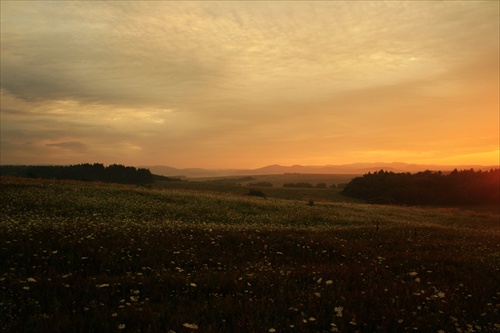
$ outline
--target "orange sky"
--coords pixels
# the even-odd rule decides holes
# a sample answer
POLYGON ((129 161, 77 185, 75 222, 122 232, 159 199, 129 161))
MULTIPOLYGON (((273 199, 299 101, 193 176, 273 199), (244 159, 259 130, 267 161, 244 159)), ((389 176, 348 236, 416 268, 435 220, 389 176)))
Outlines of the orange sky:
POLYGON ((90 162, 212 168, 253 168, 271 164, 302 165, 342 164, 358 162, 399 162, 448 165, 467 164, 498 165, 500 161, 499 114, 499 21, 500 3, 496 1, 455 1, 433 2, 408 1, 260 2, 9 2, 1 1, 1 164, 69 164, 90 162))

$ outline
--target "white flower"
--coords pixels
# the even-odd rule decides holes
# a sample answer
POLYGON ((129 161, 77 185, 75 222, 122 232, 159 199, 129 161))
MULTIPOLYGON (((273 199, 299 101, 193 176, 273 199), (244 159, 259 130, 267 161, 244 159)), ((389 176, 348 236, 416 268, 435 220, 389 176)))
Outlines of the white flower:
POLYGON ((271 333, 276 332, 276 329, 272 328, 271 327, 268 331, 271 333))
POLYGON ((342 311, 343 313, 343 307, 341 306, 337 307, 335 307, 334 310, 336 312, 336 316, 338 317, 342 317, 343 316, 342 311))
POLYGON ((199 328, 197 324, 184 323, 183 326, 189 329, 197 330, 199 328))
POLYGON ((119 324, 118 327, 119 330, 121 330, 125 329, 126 325, 124 324, 119 324))
POLYGON ((34 283, 38 282, 33 278, 31 277, 27 279, 27 282, 34 283))
POLYGON ((333 284, 333 281, 332 280, 328 280, 324 283, 327 285, 329 285, 333 284))

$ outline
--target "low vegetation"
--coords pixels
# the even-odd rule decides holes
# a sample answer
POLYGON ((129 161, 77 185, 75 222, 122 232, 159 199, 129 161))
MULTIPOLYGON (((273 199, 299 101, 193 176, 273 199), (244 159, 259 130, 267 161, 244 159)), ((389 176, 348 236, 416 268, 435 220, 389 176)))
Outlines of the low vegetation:
POLYGON ((0 205, 0 331, 5 332, 403 332, 493 332, 500 330, 500 299, 499 284, 500 250, 498 242, 500 231, 499 212, 450 208, 424 208, 333 202, 308 202, 241 195, 84 182, 0 177, 1 196, 0 205))

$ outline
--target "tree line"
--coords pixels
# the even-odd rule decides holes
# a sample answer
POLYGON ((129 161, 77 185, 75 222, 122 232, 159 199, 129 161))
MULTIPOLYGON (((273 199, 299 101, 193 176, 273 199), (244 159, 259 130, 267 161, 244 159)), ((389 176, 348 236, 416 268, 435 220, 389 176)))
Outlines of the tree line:
POLYGON ((22 177, 53 179, 89 181, 95 181, 126 184, 133 184, 142 185, 152 183, 154 178, 149 169, 139 168, 115 164, 110 165, 106 167, 102 164, 95 163, 93 164, 86 163, 86 164, 71 165, 65 166, 14 166, 10 165, 0 166, 0 175, 8 175, 22 177))
POLYGON ((283 187, 296 188, 309 188, 328 189, 326 188, 335 189, 337 186, 334 184, 333 184, 329 186, 325 183, 319 183, 315 185, 305 182, 299 182, 297 183, 287 183, 283 184, 283 187))
POLYGON ((476 171, 472 169, 459 171, 455 169, 449 173, 426 171, 413 174, 388 172, 383 170, 354 178, 349 182, 342 192, 346 196, 363 199, 371 203, 388 204, 429 205, 464 205, 487 204, 498 204, 500 200, 500 169, 493 169, 489 171, 476 171))

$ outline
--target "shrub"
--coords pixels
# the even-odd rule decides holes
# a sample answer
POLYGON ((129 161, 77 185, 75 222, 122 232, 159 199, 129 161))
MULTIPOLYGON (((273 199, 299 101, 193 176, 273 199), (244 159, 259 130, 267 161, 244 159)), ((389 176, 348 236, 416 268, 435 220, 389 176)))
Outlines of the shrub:
POLYGON ((253 196, 266 198, 267 197, 266 194, 259 190, 251 189, 250 189, 247 194, 249 196, 253 196))

